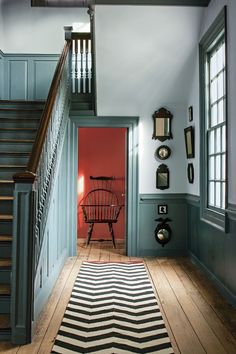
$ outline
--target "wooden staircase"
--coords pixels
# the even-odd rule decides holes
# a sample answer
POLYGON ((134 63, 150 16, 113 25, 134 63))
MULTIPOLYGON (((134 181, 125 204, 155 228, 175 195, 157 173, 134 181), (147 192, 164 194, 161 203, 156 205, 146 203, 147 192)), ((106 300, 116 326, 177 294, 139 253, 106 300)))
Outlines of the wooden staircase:
POLYGON ((36 134, 42 112, 44 106, 44 102, 26 101, 0 101, 0 340, 9 340, 11 333, 10 317, 11 287, 11 265, 13 218, 13 205, 14 197, 13 192, 14 190, 13 175, 18 172, 25 171, 36 134))

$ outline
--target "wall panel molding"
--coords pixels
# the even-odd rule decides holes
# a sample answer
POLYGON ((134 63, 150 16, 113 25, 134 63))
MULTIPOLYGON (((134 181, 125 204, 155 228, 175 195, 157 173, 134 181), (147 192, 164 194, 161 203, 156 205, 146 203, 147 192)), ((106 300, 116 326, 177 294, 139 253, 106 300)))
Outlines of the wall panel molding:
POLYGON ((236 221, 236 204, 230 204, 229 202, 228 207, 226 210, 227 213, 229 218, 230 219, 234 221, 236 221))
POLYGON ((139 224, 138 247, 138 256, 157 256, 161 257, 170 256, 172 257, 177 256, 185 256, 187 253, 187 217, 186 198, 186 194, 178 193, 159 193, 155 194, 139 194, 139 224), (154 233, 158 222, 156 219, 161 217, 164 218, 169 217, 171 220, 169 224, 172 230, 172 236, 170 242, 163 247, 156 241, 154 233), (167 205, 168 214, 164 215, 158 214, 158 206, 163 204, 167 205))
POLYGON ((2 79, 2 85, 0 88, 0 93, 1 99, 10 100, 44 100, 46 99, 51 82, 59 56, 58 54, 14 54, 9 53, 5 54, 1 52, 0 55, 0 76, 2 79))

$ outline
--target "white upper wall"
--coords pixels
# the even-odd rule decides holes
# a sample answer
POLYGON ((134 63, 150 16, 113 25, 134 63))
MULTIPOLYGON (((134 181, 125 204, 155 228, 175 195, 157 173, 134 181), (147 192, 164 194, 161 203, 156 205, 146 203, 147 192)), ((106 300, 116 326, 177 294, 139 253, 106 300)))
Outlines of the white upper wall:
POLYGON ((155 186, 155 178, 156 170, 161 161, 157 161, 154 157, 155 150, 162 142, 152 140, 153 126, 152 114, 155 110, 163 106, 169 109, 174 116, 172 125, 173 139, 163 142, 172 148, 172 155, 165 163, 170 168, 170 188, 164 191, 168 193, 185 193, 187 181, 185 145, 184 140, 184 130, 186 126, 188 101, 195 69, 197 49, 201 19, 203 12, 202 8, 184 7, 142 6, 97 6, 95 16, 96 22, 96 59, 98 114, 108 116, 140 116, 140 135, 139 156, 140 180, 139 193, 157 193, 158 191, 155 186))
POLYGON ((71 25, 76 22, 85 23, 89 23, 89 17, 87 13, 87 9, 81 8, 39 8, 30 6, 31 0, 0 0, 0 18, 2 26, 0 37, 0 40, 4 38, 4 43, 0 42, 0 49, 6 53, 38 53, 42 54, 55 53, 60 53, 64 44, 64 26, 71 25))

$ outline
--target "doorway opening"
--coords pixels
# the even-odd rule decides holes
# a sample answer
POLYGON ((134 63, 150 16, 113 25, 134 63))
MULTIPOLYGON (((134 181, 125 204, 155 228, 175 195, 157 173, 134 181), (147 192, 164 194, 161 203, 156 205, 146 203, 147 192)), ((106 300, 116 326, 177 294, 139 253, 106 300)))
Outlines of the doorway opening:
MULTIPOLYGON (((78 165, 77 188, 77 236, 79 245, 86 245, 90 224, 85 222, 84 214, 81 205, 85 196, 95 188, 100 187, 89 177, 113 177, 110 187, 112 192, 117 196, 119 205, 122 206, 117 221, 113 225, 116 247, 126 249, 126 239, 127 231, 126 214, 127 167, 127 128, 121 127, 78 127, 78 165)), ((108 241, 113 248, 111 237, 107 223, 95 223, 92 231, 91 244, 99 243, 100 248, 107 246, 108 241)))

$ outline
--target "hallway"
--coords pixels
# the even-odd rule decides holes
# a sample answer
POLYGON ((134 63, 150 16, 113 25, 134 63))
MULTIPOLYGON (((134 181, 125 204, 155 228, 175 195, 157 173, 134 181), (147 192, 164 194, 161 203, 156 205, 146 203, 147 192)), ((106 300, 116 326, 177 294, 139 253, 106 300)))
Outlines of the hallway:
MULTIPOLYGON (((159 304, 170 336, 175 353, 187 354, 192 353, 228 353, 232 354, 236 353, 236 311, 229 305, 224 300, 198 269, 187 258, 145 258, 144 261, 155 287, 159 304)), ((109 261, 121 261, 138 260, 135 258, 125 257, 122 243, 117 245, 117 249, 113 249, 111 242, 92 242, 90 246, 86 248, 83 243, 79 245, 79 257, 69 258, 57 282, 53 292, 47 304, 40 315, 36 327, 36 333, 32 344, 21 346, 14 346, 8 343, 0 343, 0 353, 46 353, 50 353, 56 333, 61 321, 75 279, 81 264, 84 260, 109 261)))

